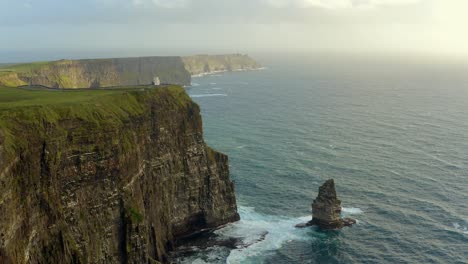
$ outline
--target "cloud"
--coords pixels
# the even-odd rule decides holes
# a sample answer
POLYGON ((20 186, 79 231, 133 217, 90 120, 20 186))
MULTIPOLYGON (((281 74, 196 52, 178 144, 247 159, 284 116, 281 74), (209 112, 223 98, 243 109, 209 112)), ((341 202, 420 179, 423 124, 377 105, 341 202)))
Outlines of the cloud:
POLYGON ((144 3, 143 0, 131 0, 131 3, 136 6, 142 5, 144 3))
POLYGON ((400 5, 406 5, 421 2, 421 0, 263 0, 263 2, 275 8, 293 7, 306 8, 313 8, 334 9, 357 8, 373 8, 381 6, 400 5))
POLYGON ((214 8, 224 7, 228 8, 234 5, 238 7, 250 7, 279 9, 283 8, 296 9, 306 9, 310 8, 334 10, 335 9, 362 9, 386 6, 407 5, 422 2, 422 0, 95 0, 93 1, 116 5, 124 5, 130 3, 136 7, 154 7, 171 9, 178 8, 192 8, 198 6, 202 6, 209 9, 214 8))
MULTIPOLYGON (((187 0, 152 0, 152 3, 157 6, 167 8, 178 8, 185 7, 188 5, 189 1, 187 0)), ((139 0, 137 1, 141 1, 143 0, 139 0)))

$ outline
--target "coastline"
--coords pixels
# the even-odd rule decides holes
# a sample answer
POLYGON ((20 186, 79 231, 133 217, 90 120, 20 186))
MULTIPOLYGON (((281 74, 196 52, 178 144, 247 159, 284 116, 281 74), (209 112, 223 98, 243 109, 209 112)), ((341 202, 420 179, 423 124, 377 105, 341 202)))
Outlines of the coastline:
POLYGON ((211 75, 222 73, 231 72, 235 72, 254 71, 265 70, 268 68, 261 66, 263 67, 249 68, 240 69, 230 70, 218 70, 206 72, 195 74, 191 75, 191 78, 197 78, 206 76, 211 75))

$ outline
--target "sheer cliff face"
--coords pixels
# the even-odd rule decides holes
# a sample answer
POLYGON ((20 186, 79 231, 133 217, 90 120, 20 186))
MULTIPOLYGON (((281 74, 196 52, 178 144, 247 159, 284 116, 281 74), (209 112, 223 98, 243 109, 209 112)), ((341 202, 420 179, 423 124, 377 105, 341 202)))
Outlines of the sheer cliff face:
POLYGON ((90 88, 131 85, 147 85, 151 83, 155 77, 159 77, 162 83, 166 83, 184 85, 190 85, 190 73, 186 70, 180 57, 140 57, 138 58, 96 59, 88 60, 64 60, 52 62, 36 63, 27 64, 12 66, 10 72, 4 70, 0 77, 0 85, 10 86, 12 87, 31 84, 57 88, 90 88))
POLYGON ((0 114, 0 263, 166 263, 166 255, 176 237, 204 228, 215 227, 238 219, 233 183, 229 179, 228 157, 211 149, 203 141, 201 117, 198 106, 192 102, 180 86, 111 95, 84 105, 61 105, 2 110, 0 114))
POLYGON ((197 75, 220 71, 226 71, 249 70, 256 69, 260 67, 258 63, 247 55, 239 54, 229 54, 227 55, 199 55, 183 57, 183 61, 186 69, 193 75, 197 75))
POLYGON ((162 83, 183 85, 188 86, 191 82, 191 76, 219 71, 229 71, 257 69, 261 66, 247 55, 235 54, 227 55, 201 55, 182 57, 148 57, 80 60, 66 60, 47 62, 42 62, 4 66, 0 67, 0 86, 16 87, 24 85, 40 85, 55 88, 92 88, 131 85, 150 85, 155 77, 159 77, 162 83))

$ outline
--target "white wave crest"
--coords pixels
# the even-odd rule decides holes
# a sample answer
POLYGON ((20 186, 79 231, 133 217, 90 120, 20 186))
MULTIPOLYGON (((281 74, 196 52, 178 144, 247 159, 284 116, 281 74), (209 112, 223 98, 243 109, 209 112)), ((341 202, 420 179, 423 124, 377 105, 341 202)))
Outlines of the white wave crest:
POLYGON ((198 94, 194 95, 190 95, 190 97, 194 98, 207 97, 224 96, 229 96, 226 94, 198 94))
POLYGON ((229 225, 215 232, 222 237, 234 237, 242 240, 243 244, 248 246, 232 250, 227 258, 226 263, 239 263, 249 257, 267 254, 268 252, 282 247, 282 245, 291 241, 301 241, 310 240, 311 238, 307 233, 307 229, 294 228, 296 224, 310 220, 310 216, 295 218, 287 218, 279 216, 265 215, 255 212, 253 207, 240 207, 239 211, 241 215, 241 221, 229 225))
POLYGON ((359 208, 355 208, 352 207, 348 208, 342 208, 342 210, 343 214, 348 215, 352 215, 361 214, 364 212, 359 208))
POLYGON ((468 234, 468 227, 460 225, 459 223, 453 223, 454 228, 458 230, 459 231, 460 231, 465 234, 468 234))

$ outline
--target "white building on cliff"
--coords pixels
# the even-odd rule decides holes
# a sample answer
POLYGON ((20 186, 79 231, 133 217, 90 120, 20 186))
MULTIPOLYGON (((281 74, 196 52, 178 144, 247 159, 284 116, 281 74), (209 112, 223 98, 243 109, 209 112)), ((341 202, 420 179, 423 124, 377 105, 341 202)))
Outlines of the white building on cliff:
POLYGON ((152 82, 152 85, 157 86, 161 85, 161 84, 160 80, 158 76, 154 77, 154 78, 152 82))

